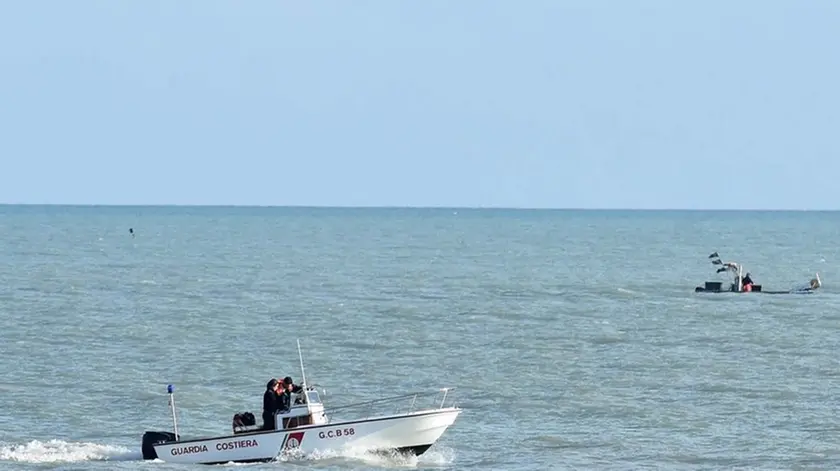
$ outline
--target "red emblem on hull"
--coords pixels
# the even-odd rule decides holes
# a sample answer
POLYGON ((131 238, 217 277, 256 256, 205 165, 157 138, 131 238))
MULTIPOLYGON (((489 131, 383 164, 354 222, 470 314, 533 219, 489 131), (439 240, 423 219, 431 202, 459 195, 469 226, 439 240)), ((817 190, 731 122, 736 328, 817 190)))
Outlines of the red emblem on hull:
POLYGON ((286 435, 282 447, 281 445, 281 450, 287 450, 291 449, 298 448, 302 442, 305 432, 294 432, 286 435))

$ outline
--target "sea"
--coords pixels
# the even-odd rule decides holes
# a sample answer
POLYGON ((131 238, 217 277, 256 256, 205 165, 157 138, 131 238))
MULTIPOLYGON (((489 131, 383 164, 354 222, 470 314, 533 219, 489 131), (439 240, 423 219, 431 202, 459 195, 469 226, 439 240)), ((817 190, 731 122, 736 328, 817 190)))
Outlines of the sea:
POLYGON ((840 469, 840 212, 662 211, 354 208, 41 206, 0 206, 0 470, 153 470, 208 469, 203 465, 178 465, 142 460, 139 443, 145 430, 173 430, 167 386, 173 385, 178 431, 184 438, 230 434, 233 414, 249 410, 259 418, 267 380, 288 376, 317 388, 329 409, 380 398, 453 388, 448 395, 464 412, 429 451, 418 457, 386 456, 337 450, 261 464, 219 466, 247 469, 623 470, 630 469, 840 469), (693 292, 706 281, 729 281, 708 258, 715 251, 722 261, 740 262, 764 290, 785 290, 806 285, 818 272, 823 286, 813 294, 713 294, 693 292))

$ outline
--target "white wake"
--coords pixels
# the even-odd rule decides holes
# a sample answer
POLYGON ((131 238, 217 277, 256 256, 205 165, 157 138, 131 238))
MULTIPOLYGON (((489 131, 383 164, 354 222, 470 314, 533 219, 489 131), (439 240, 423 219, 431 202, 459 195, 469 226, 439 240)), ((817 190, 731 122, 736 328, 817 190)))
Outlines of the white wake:
POLYGON ((345 449, 341 450, 310 453, 303 457, 285 456, 279 457, 277 461, 286 462, 291 462, 312 460, 322 462, 334 461, 339 462, 356 461, 368 466, 386 468, 403 468, 447 466, 454 461, 454 450, 436 446, 420 456, 391 453, 372 452, 364 450, 345 449))
POLYGON ((35 463, 75 462, 90 461, 119 461, 142 460, 142 454, 139 448, 133 450, 125 447, 83 442, 71 442, 60 440, 52 440, 44 441, 34 440, 23 444, 5 443, 0 442, 0 461, 9 461, 35 463))

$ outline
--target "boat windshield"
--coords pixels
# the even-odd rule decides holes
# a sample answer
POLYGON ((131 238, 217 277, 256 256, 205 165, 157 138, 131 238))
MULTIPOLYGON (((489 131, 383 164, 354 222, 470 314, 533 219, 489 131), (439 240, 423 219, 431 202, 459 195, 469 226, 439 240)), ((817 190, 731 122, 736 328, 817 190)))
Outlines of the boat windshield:
POLYGON ((308 403, 311 404, 321 403, 318 393, 314 390, 309 390, 311 391, 306 391, 307 399, 308 403))

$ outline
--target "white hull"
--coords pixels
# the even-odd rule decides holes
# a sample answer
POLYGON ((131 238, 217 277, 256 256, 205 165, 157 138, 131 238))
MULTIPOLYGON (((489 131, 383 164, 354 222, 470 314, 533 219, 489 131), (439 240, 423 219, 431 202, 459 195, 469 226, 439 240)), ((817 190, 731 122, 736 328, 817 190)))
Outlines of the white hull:
POLYGON ((452 425, 461 411, 453 406, 413 412, 406 414, 394 415, 316 425, 306 425, 284 430, 259 431, 216 438, 208 438, 156 444, 154 449, 158 458, 167 462, 209 464, 233 462, 253 462, 274 460, 278 455, 291 451, 306 454, 316 451, 350 449, 374 451, 397 450, 421 454, 438 440, 448 427, 452 425))

